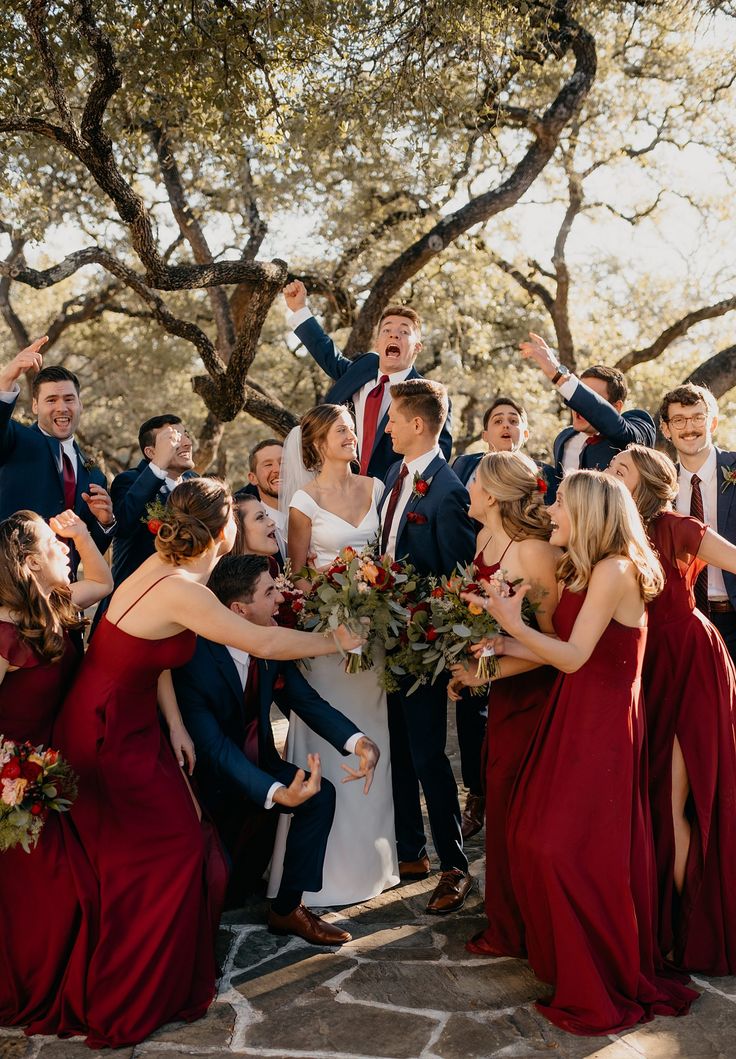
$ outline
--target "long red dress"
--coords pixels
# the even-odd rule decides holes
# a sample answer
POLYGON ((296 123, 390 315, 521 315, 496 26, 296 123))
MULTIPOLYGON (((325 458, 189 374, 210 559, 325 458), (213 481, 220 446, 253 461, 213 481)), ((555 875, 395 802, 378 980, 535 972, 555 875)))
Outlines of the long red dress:
MULTIPOLYGON (((557 675, 555 668, 545 666, 491 683, 489 696, 485 748, 486 813, 485 850, 485 910, 488 921, 488 928, 467 943, 468 950, 476 954, 525 957, 524 924, 512 886, 508 855, 507 832, 508 810, 514 784, 557 675)), ((483 562, 482 552, 473 561, 479 577, 487 581, 500 569, 502 560, 489 566, 483 562)))
POLYGON ((666 573, 665 591, 650 605, 650 628, 643 673, 649 743, 650 792, 659 888, 659 941, 664 954, 674 950, 675 961, 686 968, 717 976, 736 973, 736 671, 718 630, 694 607, 693 586, 704 564, 696 556, 706 527, 695 519, 673 512, 665 512, 650 522, 649 535, 666 573), (672 781, 671 766, 675 734, 682 749, 691 788, 689 811, 691 837, 682 898, 678 897, 673 884, 674 842, 671 800, 672 781))
MULTIPOLYGON (((224 897, 226 868, 215 839, 200 825, 193 798, 157 718, 157 680, 162 671, 186 663, 194 650, 195 635, 188 631, 157 640, 142 639, 121 630, 104 616, 59 715, 54 732, 55 743, 80 776, 79 796, 70 814, 99 880, 96 942, 89 953, 85 995, 68 997, 68 1007, 84 1011, 88 1045, 95 1047, 128 1045, 139 1042, 164 1023, 177 1020, 192 1021, 204 1014, 213 998, 215 986, 214 929, 224 897)), ((76 1030, 74 1023, 48 1023, 41 1031, 64 1035, 76 1030)))
MULTIPOLYGON (((58 814, 50 812, 36 846, 28 853, 18 846, 0 854, 0 1025, 25 1025, 50 1011, 64 983, 77 986, 84 979, 84 963, 75 942, 86 930, 75 879, 67 855, 65 837, 58 814)), ((7 672, 0 686, 0 734, 19 743, 28 740, 35 745, 52 746, 51 731, 56 712, 71 681, 79 658, 69 641, 61 660, 49 664, 22 640, 15 625, 0 620, 0 655, 17 669, 7 672)), ((70 835, 77 864, 84 856, 70 835)))
MULTIPOLYGON (((600 1035, 618 1032, 658 1014, 684 1015, 697 993, 655 971, 660 960, 656 946, 654 856, 648 807, 645 722, 640 688, 646 629, 627 627, 611 620, 588 661, 576 673, 559 675, 517 781, 509 814, 509 851, 514 889, 524 919, 530 964, 540 979, 553 984, 554 993, 536 1006, 551 1022, 576 1035, 600 1035)), ((586 595, 564 590, 553 620, 560 639, 568 639, 586 595)))

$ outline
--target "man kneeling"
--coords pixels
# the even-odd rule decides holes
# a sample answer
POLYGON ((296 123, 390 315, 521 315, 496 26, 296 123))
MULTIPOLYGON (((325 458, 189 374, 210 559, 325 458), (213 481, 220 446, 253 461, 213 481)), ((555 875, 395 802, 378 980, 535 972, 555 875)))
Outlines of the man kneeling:
MULTIPOLYGON (((335 806, 335 788, 321 776, 318 754, 308 755, 309 773, 279 758, 269 719, 272 700, 285 712, 294 711, 319 735, 346 754, 355 753, 359 758, 359 768, 344 767, 347 780, 363 779, 368 794, 380 752, 375 744, 311 688, 294 663, 256 659, 237 649, 225 647, 200 637, 192 660, 173 674, 181 714, 196 747, 197 763, 194 776, 201 799, 212 816, 232 862, 230 895, 242 904, 246 875, 258 859, 258 847, 265 835, 268 848, 258 867, 264 868, 271 853, 277 815, 272 810, 293 814, 287 841, 281 885, 269 912, 268 925, 272 933, 297 935, 314 944, 339 945, 352 939, 350 934, 317 917, 301 903, 302 892, 321 889, 323 864, 335 806)), ((283 598, 273 580, 265 556, 224 556, 213 572, 208 585, 222 603, 251 623, 267 626, 275 624, 274 616, 283 598)))

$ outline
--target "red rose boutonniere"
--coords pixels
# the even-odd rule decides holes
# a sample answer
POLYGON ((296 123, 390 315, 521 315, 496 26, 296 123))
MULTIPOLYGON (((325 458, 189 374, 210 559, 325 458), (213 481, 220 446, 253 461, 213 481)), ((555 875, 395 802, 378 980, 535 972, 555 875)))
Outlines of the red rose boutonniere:
POLYGON ((409 511, 406 516, 406 520, 410 523, 420 525, 425 525, 428 521, 427 516, 415 511, 409 511))
POLYGON ((722 467, 721 470, 724 480, 721 491, 724 492, 730 487, 736 484, 736 465, 730 468, 722 467))
POLYGON ((414 473, 412 492, 411 496, 413 500, 423 497, 428 493, 431 482, 432 479, 425 479, 417 473, 414 473))
POLYGON ((540 494, 545 495, 548 490, 548 486, 546 481, 541 475, 537 477, 537 490, 540 494))

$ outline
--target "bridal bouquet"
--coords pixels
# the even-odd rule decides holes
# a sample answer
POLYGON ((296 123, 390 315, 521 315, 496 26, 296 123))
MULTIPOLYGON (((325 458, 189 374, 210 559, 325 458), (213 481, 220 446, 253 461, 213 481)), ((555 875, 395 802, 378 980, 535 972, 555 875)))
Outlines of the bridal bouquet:
POLYGON ((40 746, 34 747, 30 742, 18 743, 0 737, 0 853, 20 844, 27 853, 36 845, 49 811, 63 812, 69 809, 77 794, 76 776, 55 750, 40 746))
POLYGON ((300 623, 306 630, 329 631, 343 624, 358 634, 368 633, 367 644, 350 652, 346 666, 347 672, 354 673, 381 663, 382 654, 396 645, 409 617, 406 601, 417 588, 412 566, 394 561, 388 555, 379 556, 370 546, 360 551, 348 547, 343 549, 329 567, 314 580, 312 592, 304 597, 300 623))
POLYGON ((278 591, 284 598, 278 609, 276 620, 278 625, 288 628, 297 628, 300 622, 300 616, 304 609, 305 594, 293 585, 293 574, 290 560, 286 559, 283 572, 273 579, 278 591))

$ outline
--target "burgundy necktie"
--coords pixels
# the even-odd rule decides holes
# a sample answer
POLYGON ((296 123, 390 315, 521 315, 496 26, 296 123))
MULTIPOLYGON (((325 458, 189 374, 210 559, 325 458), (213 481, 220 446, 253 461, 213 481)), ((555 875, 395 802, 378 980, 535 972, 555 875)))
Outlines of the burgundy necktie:
POLYGON ((65 509, 74 510, 75 506, 76 492, 76 479, 71 459, 62 447, 62 466, 65 509))
POLYGON ((245 737, 243 747, 244 752, 249 761, 257 765, 259 757, 259 678, 258 663, 255 658, 250 658, 243 699, 244 705, 245 737))
POLYGON ((408 474, 408 468, 403 462, 401 468, 388 500, 384 517, 381 539, 381 552, 385 554, 393 520, 404 480, 408 474))
MULTIPOLYGON (((706 565, 697 577, 694 587, 695 605, 707 617, 709 613, 708 594, 708 569, 706 565)), ((694 473, 691 478, 691 490, 690 515, 701 522, 705 522, 703 500, 700 485, 701 479, 694 473)))
POLYGON ((385 390, 385 386, 389 379, 388 375, 383 374, 379 379, 378 383, 368 394, 366 398, 363 416, 363 429, 360 458, 360 474, 366 475, 374 445, 380 410, 385 390))

